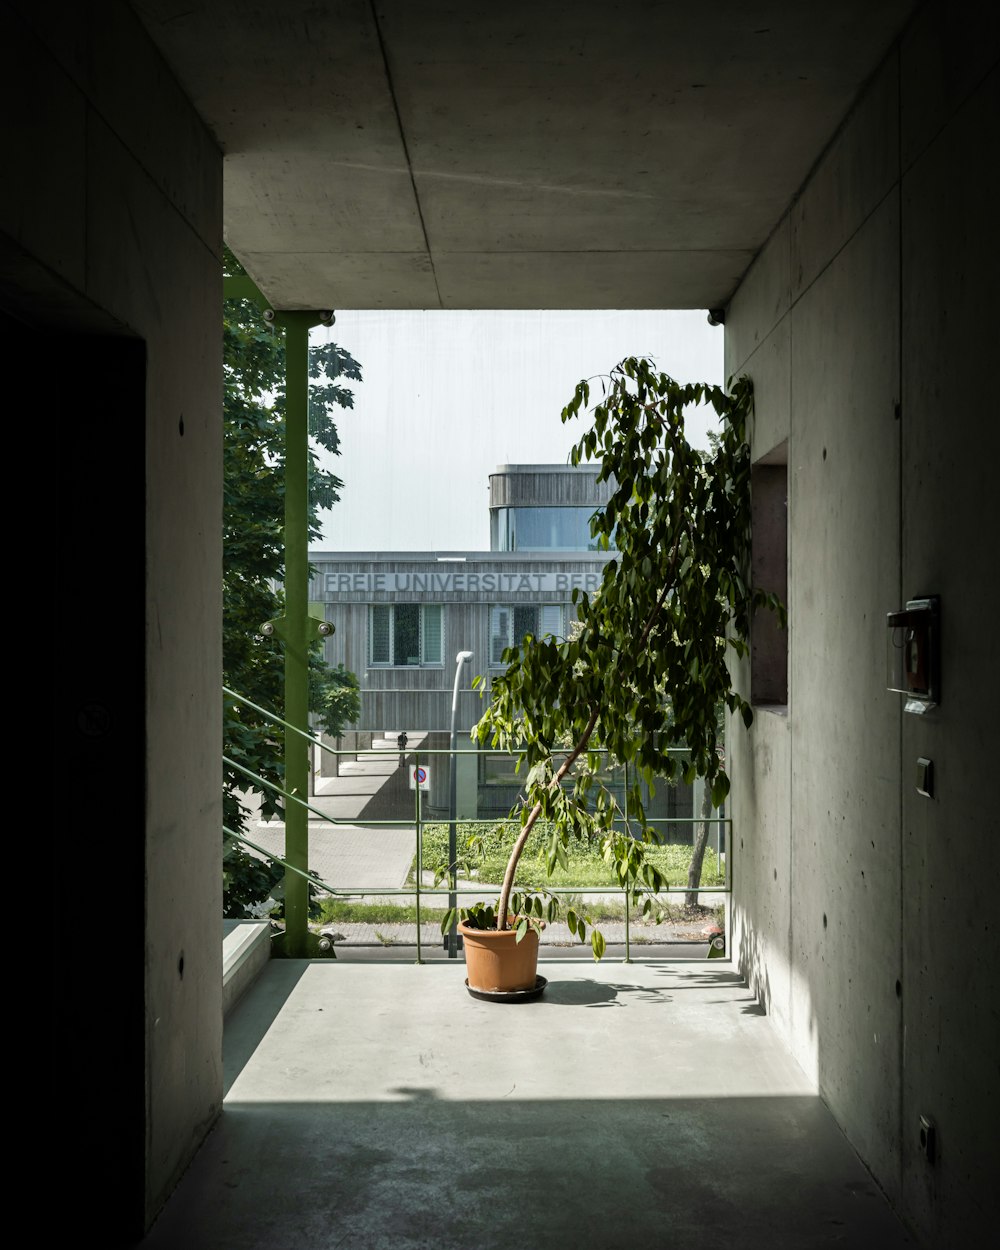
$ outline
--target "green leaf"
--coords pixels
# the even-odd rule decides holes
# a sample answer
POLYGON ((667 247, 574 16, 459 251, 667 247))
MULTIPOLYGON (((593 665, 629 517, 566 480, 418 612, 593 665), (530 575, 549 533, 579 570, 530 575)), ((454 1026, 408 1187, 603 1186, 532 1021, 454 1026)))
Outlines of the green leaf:
MULTIPOLYGON (((477 740, 518 750, 530 780, 528 799, 517 825, 539 818, 540 843, 547 873, 569 870, 567 839, 609 826, 621 814, 587 775, 595 748, 603 748, 654 796, 658 779, 705 777, 713 802, 722 802, 730 787, 719 757, 724 723, 722 709, 747 711, 724 662, 729 649, 746 654, 751 616, 764 608, 780 612, 780 605, 750 582, 750 462, 746 431, 752 411, 752 383, 737 377, 728 391, 706 383, 680 384, 643 357, 628 357, 601 380, 602 397, 571 454, 574 463, 596 459, 599 480, 612 484, 609 503, 590 525, 595 540, 613 533, 617 550, 605 566, 598 594, 573 594, 577 612, 570 639, 559 643, 531 638, 505 654, 506 670, 492 678, 492 701, 476 729, 477 740), (690 446, 684 434, 685 407, 709 402, 722 421, 705 454, 690 446), (568 750, 584 753, 560 789, 552 789, 553 772, 568 750)), ((641 849, 605 831, 600 854, 634 897, 636 880, 654 892, 666 882, 642 860, 641 849)), ((589 403, 589 388, 579 383, 562 417, 578 416, 589 403)), ((638 784, 629 787, 628 814, 646 834, 638 784)), ((588 927, 577 917, 577 936, 588 927)))
POLYGON ((606 947, 605 939, 598 929, 593 929, 591 936, 591 942, 594 960, 598 961, 603 957, 606 947))

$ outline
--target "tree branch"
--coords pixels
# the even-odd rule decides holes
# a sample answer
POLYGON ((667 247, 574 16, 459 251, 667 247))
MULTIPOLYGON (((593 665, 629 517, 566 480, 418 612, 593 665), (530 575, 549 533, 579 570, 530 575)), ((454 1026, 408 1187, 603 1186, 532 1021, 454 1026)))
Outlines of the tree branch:
MULTIPOLYGON (((505 873, 498 905, 497 922, 497 929, 503 931, 507 929, 507 910, 518 863, 529 836, 541 813, 542 805, 539 800, 533 807, 512 849, 505 873)), ((547 789, 551 791, 558 788, 571 767, 585 750, 596 725, 600 708, 595 706, 580 740, 555 774, 547 789)))

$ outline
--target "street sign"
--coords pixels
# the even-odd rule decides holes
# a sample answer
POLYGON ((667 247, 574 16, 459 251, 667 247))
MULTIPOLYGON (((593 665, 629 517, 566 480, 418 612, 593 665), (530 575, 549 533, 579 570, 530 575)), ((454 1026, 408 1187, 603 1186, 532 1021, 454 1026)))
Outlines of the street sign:
POLYGON ((409 789, 414 790, 429 791, 431 783, 430 770, 428 766, 411 766, 409 772, 409 789))

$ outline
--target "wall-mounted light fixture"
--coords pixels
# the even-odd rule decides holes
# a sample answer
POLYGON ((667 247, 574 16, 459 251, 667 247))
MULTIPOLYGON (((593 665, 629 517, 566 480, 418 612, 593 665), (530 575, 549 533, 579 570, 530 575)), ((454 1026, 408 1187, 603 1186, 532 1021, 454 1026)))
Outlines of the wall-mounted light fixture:
POLYGON ((940 600, 937 595, 908 600, 905 608, 887 614, 888 639, 887 652, 887 689, 907 694, 904 711, 921 714, 940 703, 940 600))

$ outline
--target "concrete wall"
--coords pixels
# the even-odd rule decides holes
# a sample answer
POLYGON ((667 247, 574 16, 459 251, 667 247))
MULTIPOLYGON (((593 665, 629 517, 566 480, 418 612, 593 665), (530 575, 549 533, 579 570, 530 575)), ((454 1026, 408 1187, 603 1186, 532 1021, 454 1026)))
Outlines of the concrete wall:
POLYGON ((217 149, 127 4, 96 5, 8 5, 0 15, 5 127, 4 195, 0 201, 0 305, 22 355, 17 364, 37 394, 26 426, 44 432, 43 462, 61 473, 57 484, 38 483, 59 505, 59 518, 46 520, 67 553, 64 638, 47 629, 43 672, 61 650, 54 721, 61 736, 56 791, 63 803, 49 842, 44 927, 62 935, 51 944, 54 1062, 40 1088, 53 1090, 48 1114, 37 1117, 49 1143, 67 1142, 72 1165, 59 1171, 59 1202, 79 1230, 106 1245, 122 1244, 148 1224, 218 1113, 221 1103, 222 972, 220 798, 221 526, 221 158, 217 149))
POLYGON ((997 1104, 998 1012, 989 902, 998 869, 996 801, 989 780, 996 734, 989 693, 997 688, 988 642, 1000 609, 995 568, 997 434, 994 401, 988 401, 995 344, 998 77, 996 31, 978 27, 973 7, 923 6, 873 78, 732 300, 727 315, 726 372, 753 376, 756 396, 755 461, 788 439, 789 702, 786 709, 760 710, 750 734, 733 731, 735 938, 737 957, 780 1031, 886 1192, 926 1246, 957 1246, 996 1219, 994 1116, 997 1104), (924 593, 943 596, 942 706, 923 716, 902 713, 903 696, 885 691, 885 613, 924 593), (915 791, 917 756, 934 760, 937 793, 929 800, 915 791), (937 1123, 938 1158, 930 1164, 919 1148, 920 1115, 937 1123))

